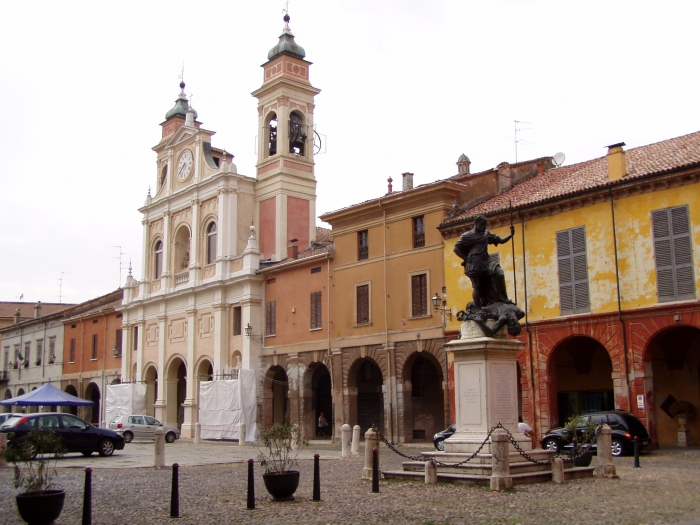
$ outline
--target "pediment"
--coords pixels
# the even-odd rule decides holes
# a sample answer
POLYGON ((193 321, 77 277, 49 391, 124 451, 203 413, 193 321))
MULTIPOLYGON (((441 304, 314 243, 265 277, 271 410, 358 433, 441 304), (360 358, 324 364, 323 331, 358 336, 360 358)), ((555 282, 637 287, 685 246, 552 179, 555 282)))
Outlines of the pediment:
POLYGON ((181 126, 168 140, 165 145, 166 148, 171 148, 189 140, 199 131, 195 128, 191 128, 186 126, 181 126))

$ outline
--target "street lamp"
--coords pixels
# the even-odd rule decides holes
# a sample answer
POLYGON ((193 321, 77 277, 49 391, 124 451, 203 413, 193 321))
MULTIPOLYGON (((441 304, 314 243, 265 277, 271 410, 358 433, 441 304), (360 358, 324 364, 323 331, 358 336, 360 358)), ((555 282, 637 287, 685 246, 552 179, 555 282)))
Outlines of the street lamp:
POLYGON ((444 285, 442 288, 442 297, 436 292, 434 296, 431 299, 435 311, 440 312, 442 316, 443 320, 443 324, 446 325, 447 320, 451 320, 452 315, 450 311, 446 307, 446 288, 444 285))
POLYGON ((244 331, 247 337, 257 341, 261 342, 261 338, 257 336, 252 334, 252 328, 250 324, 248 322, 244 328, 244 331))

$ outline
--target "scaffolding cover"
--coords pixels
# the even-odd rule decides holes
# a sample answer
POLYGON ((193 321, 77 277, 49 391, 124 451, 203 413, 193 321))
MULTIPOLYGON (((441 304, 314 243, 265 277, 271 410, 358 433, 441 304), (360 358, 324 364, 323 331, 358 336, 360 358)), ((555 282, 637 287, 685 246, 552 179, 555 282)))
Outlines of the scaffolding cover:
POLYGON ((240 369, 237 380, 217 380, 200 383, 199 410, 199 421, 201 425, 201 438, 218 440, 227 439, 239 439, 239 429, 241 423, 245 423, 246 427, 245 441, 255 441, 257 437, 257 402, 255 376, 255 372, 251 370, 240 369))
POLYGON ((146 385, 141 383, 126 383, 122 384, 108 385, 106 399, 106 420, 109 424, 116 416, 122 415, 141 414, 146 414, 146 385))

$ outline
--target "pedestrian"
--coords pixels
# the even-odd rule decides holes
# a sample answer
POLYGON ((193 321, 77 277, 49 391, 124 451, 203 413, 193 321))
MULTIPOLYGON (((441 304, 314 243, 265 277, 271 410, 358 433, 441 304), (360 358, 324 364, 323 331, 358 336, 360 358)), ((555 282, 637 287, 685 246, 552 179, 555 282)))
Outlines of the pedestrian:
POLYGON ((532 430, 530 426, 523 422, 523 420, 522 416, 518 416, 518 431, 526 436, 532 440, 535 438, 535 434, 533 430, 532 430))
POLYGON ((318 436, 322 436, 325 437, 326 435, 325 429, 328 425, 328 423, 325 417, 323 412, 321 412, 318 421, 318 436))

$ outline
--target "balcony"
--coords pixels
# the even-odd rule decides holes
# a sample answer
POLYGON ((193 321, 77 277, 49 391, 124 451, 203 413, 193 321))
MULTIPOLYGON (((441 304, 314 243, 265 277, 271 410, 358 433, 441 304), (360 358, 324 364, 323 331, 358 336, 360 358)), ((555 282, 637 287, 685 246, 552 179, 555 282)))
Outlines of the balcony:
POLYGON ((189 270, 185 271, 177 274, 175 274, 175 287, 182 286, 188 283, 190 278, 190 274, 189 270))

